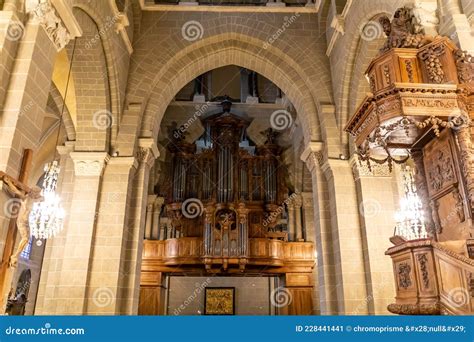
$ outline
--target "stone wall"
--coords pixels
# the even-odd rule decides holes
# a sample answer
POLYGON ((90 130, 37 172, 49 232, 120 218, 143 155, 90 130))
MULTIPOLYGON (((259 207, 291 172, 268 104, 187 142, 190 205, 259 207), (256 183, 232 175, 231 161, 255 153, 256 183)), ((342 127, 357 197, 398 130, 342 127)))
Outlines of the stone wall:
POLYGON ((274 277, 222 277, 209 275, 209 277, 190 277, 174 276, 170 277, 169 287, 168 310, 168 315, 199 315, 204 314, 204 289, 206 286, 211 287, 235 287, 235 315, 270 315, 270 298, 271 288, 270 284, 274 281, 274 277))

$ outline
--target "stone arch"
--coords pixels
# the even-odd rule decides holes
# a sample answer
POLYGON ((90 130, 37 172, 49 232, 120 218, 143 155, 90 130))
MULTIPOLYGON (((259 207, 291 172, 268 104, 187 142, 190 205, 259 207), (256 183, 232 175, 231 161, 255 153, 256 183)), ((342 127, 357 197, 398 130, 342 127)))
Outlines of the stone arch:
MULTIPOLYGON (((60 118, 64 100, 58 89, 54 83, 51 83, 50 94, 47 106, 52 110, 50 111, 60 118)), ((65 128, 68 141, 72 141, 76 140, 76 130, 70 113, 66 105, 64 108, 63 118, 62 120, 65 128)))
MULTIPOLYGON (((126 48, 116 28, 122 18, 120 13, 116 9, 115 1, 88 1, 74 4, 74 13, 81 11, 87 15, 94 25, 95 30, 86 30, 81 38, 84 44, 88 43, 91 46, 97 49, 101 49, 100 55, 104 61, 99 75, 93 75, 97 81, 102 80, 105 84, 108 96, 107 100, 108 108, 101 108, 108 111, 112 123, 110 129, 107 129, 107 134, 108 145, 114 145, 121 119, 128 73, 119 73, 118 70, 128 70, 130 59, 130 54, 126 48)), ((125 7, 128 8, 130 2, 127 0, 125 7)), ((86 28, 90 27, 90 23, 86 23, 86 28)), ((71 48, 72 42, 69 45, 69 53, 71 48)), ((85 23, 81 23, 81 27, 83 27, 85 23)))
POLYGON ((80 8, 74 7, 73 12, 83 31, 83 35, 68 45, 68 54, 71 55, 73 50, 73 44, 76 44, 74 55, 69 57, 73 59, 72 66, 72 71, 74 78, 77 106, 76 145, 75 147, 77 151, 108 151, 110 143, 110 122, 113 122, 111 103, 110 87, 107 80, 108 74, 103 70, 107 70, 107 65, 106 56, 97 24, 89 14, 80 8))
MULTIPOLYGON (((141 129, 140 136, 156 136, 158 131, 161 119, 169 103, 175 95, 182 87, 200 74, 216 68, 232 64, 251 69, 261 74, 273 82, 283 90, 295 107, 303 126, 305 141, 322 140, 319 123, 318 114, 321 103, 328 100, 324 93, 318 92, 322 89, 314 88, 314 75, 318 74, 319 66, 315 66, 309 74, 307 69, 287 54, 272 46, 263 47, 265 42, 258 39, 241 34, 225 33, 201 40, 180 50, 173 58, 169 60, 155 73, 155 77, 151 80, 147 77, 129 93, 129 102, 144 102, 144 112, 141 129)), ((140 64, 140 68, 148 70, 153 69, 152 65, 148 66, 140 64)))
MULTIPOLYGON (((349 141, 348 134, 343 131, 345 124, 352 113, 350 111, 350 94, 354 76, 361 77, 365 77, 362 75, 356 75, 354 71, 361 71, 354 68, 360 51, 362 38, 361 33, 364 27, 374 18, 384 14, 391 16, 395 10, 408 2, 405 0, 380 0, 375 2, 361 2, 357 4, 357 11, 352 11, 350 19, 345 21, 345 34, 339 45, 332 54, 331 66, 333 70, 343 70, 337 75, 333 75, 334 81, 334 92, 336 100, 337 111, 336 115, 337 121, 340 131, 340 138, 342 146, 347 150, 349 141)), ((371 57, 367 56, 362 60, 366 61, 371 57)), ((381 32, 382 37, 384 32, 381 32)))

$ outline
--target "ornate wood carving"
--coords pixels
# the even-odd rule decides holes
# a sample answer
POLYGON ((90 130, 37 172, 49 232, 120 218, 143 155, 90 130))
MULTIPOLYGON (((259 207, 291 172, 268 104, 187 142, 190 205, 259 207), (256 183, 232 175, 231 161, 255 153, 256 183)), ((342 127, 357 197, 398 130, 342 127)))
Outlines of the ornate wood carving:
POLYGON ((422 276, 422 278, 423 284, 425 289, 429 288, 429 281, 428 262, 427 253, 417 254, 417 259, 419 263, 422 276))
POLYGON ((398 283, 400 288, 406 289, 412 286, 411 273, 411 265, 406 262, 402 262, 397 265, 398 277, 398 283))
POLYGON ((387 16, 383 16, 378 20, 382 26, 387 37, 387 39, 384 45, 380 51, 385 52, 393 48, 418 48, 430 42, 433 38, 428 37, 421 33, 416 32, 417 28, 413 19, 414 17, 411 9, 407 7, 403 7, 396 10, 392 22, 387 16))

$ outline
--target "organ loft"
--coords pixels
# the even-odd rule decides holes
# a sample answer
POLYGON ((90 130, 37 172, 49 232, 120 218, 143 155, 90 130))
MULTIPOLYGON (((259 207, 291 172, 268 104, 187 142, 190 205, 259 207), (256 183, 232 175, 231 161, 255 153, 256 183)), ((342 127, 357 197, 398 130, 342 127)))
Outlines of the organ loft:
MULTIPOLYGON (((245 276, 254 274, 284 277, 290 289, 293 281, 307 302, 305 306, 288 308, 291 310, 311 310, 312 285, 310 278, 314 263, 313 244, 302 240, 288 242, 288 219, 287 208, 298 194, 290 191, 286 166, 281 159, 283 149, 277 142, 279 133, 271 127, 261 132, 263 143, 257 146, 246 133, 251 121, 232 112, 232 102, 226 98, 221 104, 222 108, 218 114, 204 115, 200 118, 204 131, 196 141, 189 141, 186 130, 182 127, 172 130, 166 147, 170 153, 168 167, 161 190, 165 195, 163 215, 169 226, 166 235, 156 239, 145 239, 143 264, 142 295, 147 297, 153 289, 148 280, 168 274, 200 275, 204 274, 245 276)), ((143 303, 142 314, 150 314, 149 304, 143 303)))

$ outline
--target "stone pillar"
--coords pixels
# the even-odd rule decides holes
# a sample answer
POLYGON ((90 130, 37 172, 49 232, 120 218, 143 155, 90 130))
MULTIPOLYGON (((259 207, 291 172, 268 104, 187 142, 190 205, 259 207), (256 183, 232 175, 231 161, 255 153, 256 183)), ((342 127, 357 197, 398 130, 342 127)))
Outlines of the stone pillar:
POLYGON ((300 194, 297 194, 293 202, 295 207, 295 230, 296 232, 295 241, 300 241, 298 242, 304 241, 303 238, 302 216, 302 198, 300 194))
POLYGON ((415 24, 422 27, 426 35, 432 36, 434 37, 438 35, 438 27, 440 20, 439 20, 437 11, 438 9, 438 5, 437 0, 415 0, 412 4, 412 12, 414 16, 415 20, 415 24))
POLYGON ((154 204, 153 217, 153 221, 151 235, 151 239, 159 239, 160 234, 161 216, 160 218, 161 212, 161 210, 164 203, 164 197, 157 197, 155 200, 154 204))
POLYGON ((140 138, 136 155, 138 166, 136 174, 133 180, 133 185, 130 206, 130 216, 128 228, 126 253, 123 259, 123 268, 121 272, 127 275, 123 277, 122 288, 122 306, 120 310, 122 314, 137 314, 138 310, 141 267, 143 240, 145 225, 145 218, 148 184, 150 171, 154 163, 155 159, 159 156, 159 152, 155 142, 152 138, 140 138))
MULTIPOLYGON (((337 314, 352 314, 356 311, 360 314, 367 314, 368 310, 366 302, 367 296, 365 273, 365 266, 363 256, 363 246, 359 218, 356 187, 351 168, 348 160, 322 158, 322 147, 320 143, 312 143, 306 148, 301 157, 309 166, 313 180, 313 186, 318 183, 318 178, 322 178, 317 169, 319 164, 323 175, 327 185, 328 192, 331 232, 330 240, 326 244, 332 244, 332 251, 334 263, 334 271, 337 294, 337 314)), ((331 274, 323 268, 326 266, 328 249, 327 245, 318 250, 318 262, 321 258, 322 265, 321 273, 330 278, 331 274)), ((333 289, 324 288, 325 295, 333 289)), ((318 193, 319 189, 317 187, 314 192, 318 193)), ((315 202, 320 200, 315 196, 315 202)), ((328 301, 327 297, 321 300, 328 301)), ((316 213, 320 208, 315 208, 316 213)), ((323 312, 323 304, 320 308, 323 312)), ((320 220, 319 216, 316 221, 320 220)))
POLYGON ((292 200, 287 203, 288 217, 288 240, 291 241, 296 241, 296 235, 295 216, 295 206, 292 200))
POLYGON ((62 205, 66 215, 63 230, 52 239, 46 241, 45 251, 43 259, 36 303, 34 314, 44 315, 49 312, 55 312, 54 305, 54 289, 58 282, 62 266, 64 255, 64 248, 68 234, 69 218, 71 211, 71 204, 74 191, 74 163, 70 155, 74 148, 74 142, 66 142, 64 146, 58 146, 57 148, 60 158, 60 173, 58 181, 57 192, 60 196, 62 205))
POLYGON ((70 156, 74 163, 75 178, 68 224, 68 230, 64 247, 64 253, 63 262, 57 285, 53 297, 54 304, 50 306, 50 310, 45 310, 47 314, 81 315, 87 311, 87 297, 88 281, 90 270, 89 268, 94 247, 93 242, 94 231, 96 226, 99 192, 103 170, 110 157, 104 152, 71 152, 70 156))
POLYGON ((100 200, 98 210, 97 223, 93 239, 94 253, 90 262, 87 305, 84 314, 121 314, 121 284, 127 273, 123 271, 122 260, 126 254, 128 234, 129 233, 128 220, 129 214, 128 205, 131 195, 131 182, 136 171, 138 164, 134 157, 112 157, 105 170, 101 187, 100 200))
MULTIPOLYGON (((365 164, 360 165, 355 155, 351 162, 356 183, 359 206, 358 205, 362 232, 363 252, 365 263, 371 266, 366 269, 366 276, 368 296, 366 302, 361 304, 364 311, 367 303, 370 314, 388 314, 387 307, 392 301, 395 295, 394 289, 392 265, 391 260, 385 255, 385 251, 391 246, 389 239, 393 234, 396 223, 394 219, 394 214, 398 204, 394 202, 398 196, 396 180, 387 165, 381 165, 377 164, 371 165, 371 172, 365 164)), ((359 306, 353 314, 359 314, 359 306)))
MULTIPOLYGON (((18 176, 24 149, 36 150, 40 139, 44 115, 50 87, 53 66, 56 50, 45 31, 36 21, 30 21, 26 24, 24 33, 20 28, 18 40, 12 43, 12 36, 6 37, 7 26, 4 32, 0 33, 0 38, 6 43, 2 47, 2 58, 9 59, 9 65, 3 64, 0 70, 2 77, 0 81, 4 87, 4 104, 0 109, 0 169, 15 178, 18 176), (3 67, 12 67, 11 76, 4 73, 3 67), (16 57, 18 61, 14 61, 17 44, 18 48, 16 57)), ((3 210, 0 210, 0 253, 2 253, 10 219, 3 210)), ((0 191, 0 206, 2 209, 10 197, 4 191, 0 191)), ((10 21, 8 25, 14 25, 10 21)))
POLYGON ((462 50, 466 50, 469 54, 474 55, 474 42, 472 38, 472 29, 466 14, 464 13, 458 0, 454 1, 450 0, 440 0, 441 6, 441 17, 440 34, 447 36, 458 42, 462 50))
POLYGON ((314 235, 310 236, 308 232, 307 240, 314 241, 317 253, 316 266, 318 277, 316 281, 319 301, 320 314, 325 315, 337 314, 337 295, 333 249, 332 242, 333 244, 332 236, 330 214, 330 207, 327 183, 321 170, 323 160, 322 147, 322 143, 313 143, 312 146, 308 147, 302 155, 301 158, 305 163, 312 176, 312 191, 314 210, 313 209, 314 219, 314 235))
POLYGON ((316 261, 315 265, 312 272, 313 274, 314 285, 313 290, 313 315, 320 315, 320 300, 319 296, 318 275, 318 262, 317 260, 318 256, 316 250, 316 244, 315 240, 316 232, 315 222, 314 220, 315 216, 314 212, 313 193, 311 192, 302 192, 301 194, 302 198, 303 210, 304 225, 303 225, 305 233, 304 236, 305 241, 312 242, 315 244, 315 249, 314 254, 316 261))
POLYGON ((157 195, 148 195, 148 197, 146 209, 146 214, 145 231, 144 238, 147 239, 152 239, 152 229, 154 222, 154 203, 157 197, 157 195))

